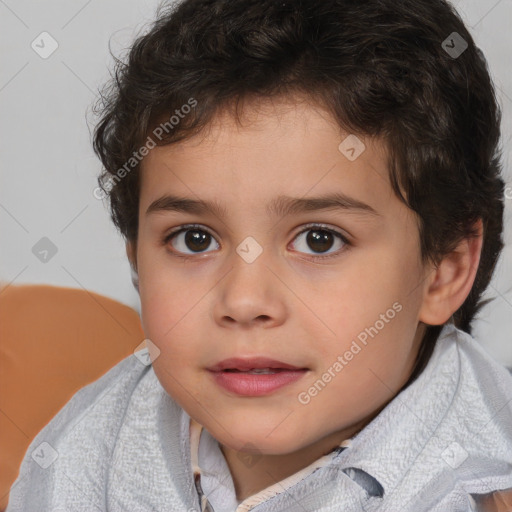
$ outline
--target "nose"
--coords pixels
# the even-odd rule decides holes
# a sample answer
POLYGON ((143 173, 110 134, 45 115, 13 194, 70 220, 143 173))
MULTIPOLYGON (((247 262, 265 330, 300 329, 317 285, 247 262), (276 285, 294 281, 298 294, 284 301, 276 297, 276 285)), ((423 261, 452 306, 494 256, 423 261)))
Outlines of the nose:
POLYGON ((263 260, 249 264, 243 261, 236 263, 228 274, 219 284, 216 298, 213 302, 213 318, 220 326, 245 329, 257 326, 264 328, 276 327, 284 322, 287 310, 285 302, 285 292, 286 288, 272 270, 268 266, 263 260))

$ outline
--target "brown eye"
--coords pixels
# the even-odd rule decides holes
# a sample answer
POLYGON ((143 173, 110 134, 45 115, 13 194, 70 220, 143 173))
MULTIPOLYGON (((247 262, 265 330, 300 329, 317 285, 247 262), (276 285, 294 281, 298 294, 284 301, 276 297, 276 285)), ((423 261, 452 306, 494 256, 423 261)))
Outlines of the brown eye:
POLYGON ((328 231, 318 230, 310 230, 306 237, 306 243, 316 251, 319 252, 323 252, 327 251, 331 248, 334 243, 334 235, 328 231))
POLYGON ((349 244, 347 239, 342 235, 336 231, 320 227, 314 227, 302 231, 296 238, 294 244, 295 248, 301 252, 307 252, 307 248, 313 251, 312 255, 314 256, 319 254, 321 255, 335 246, 334 254, 330 253, 322 257, 326 258, 336 254, 336 249, 340 249, 349 244), (337 243, 339 247, 335 247, 337 243))
POLYGON ((195 227, 189 227, 187 228, 183 228, 176 232, 170 234, 165 240, 166 244, 170 242, 174 250, 188 255, 201 253, 205 251, 210 247, 212 240, 214 240, 213 236, 205 230, 195 227))

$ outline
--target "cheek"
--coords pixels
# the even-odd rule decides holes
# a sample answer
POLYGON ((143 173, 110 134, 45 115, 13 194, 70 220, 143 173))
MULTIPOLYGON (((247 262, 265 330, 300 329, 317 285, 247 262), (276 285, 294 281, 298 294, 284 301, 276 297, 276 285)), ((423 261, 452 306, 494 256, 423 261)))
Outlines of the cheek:
POLYGON ((145 296, 141 296, 141 316, 143 328, 146 335, 162 352, 171 351, 177 356, 186 351, 187 347, 192 348, 194 339, 193 332, 193 310, 201 307, 196 301, 190 300, 179 294, 174 294, 164 290, 164 293, 153 292, 145 296))
POLYGON ((154 367, 161 366, 177 375, 189 370, 193 361, 200 363, 201 354, 207 350, 201 351, 201 341, 205 339, 201 331, 203 324, 199 319, 207 317, 206 305, 207 301, 200 301, 205 292, 190 286, 190 280, 186 280, 177 272, 170 276, 168 270, 162 270, 155 264, 139 273, 139 287, 141 306, 141 320, 145 335, 161 350, 154 367))
POLYGON ((178 271, 172 271, 171 267, 156 250, 154 255, 147 248, 141 250, 139 254, 139 293, 141 305, 141 319, 146 336, 158 345, 171 337, 179 322, 193 306, 194 302, 190 287, 184 281, 183 275, 178 271))
POLYGON ((417 297, 409 292, 410 273, 401 272, 398 265, 385 271, 364 264, 367 271, 355 270, 347 274, 347 279, 340 279, 339 284, 329 286, 325 294, 316 296, 317 300, 314 309, 316 316, 312 315, 305 316, 306 320, 305 329, 311 333, 318 333, 315 349, 320 356, 326 370, 335 363, 339 355, 345 360, 342 372, 344 376, 341 380, 347 379, 347 386, 359 388, 366 393, 366 386, 379 386, 385 389, 385 385, 379 382, 379 377, 391 387, 398 383, 409 362, 413 341, 417 326, 417 297))

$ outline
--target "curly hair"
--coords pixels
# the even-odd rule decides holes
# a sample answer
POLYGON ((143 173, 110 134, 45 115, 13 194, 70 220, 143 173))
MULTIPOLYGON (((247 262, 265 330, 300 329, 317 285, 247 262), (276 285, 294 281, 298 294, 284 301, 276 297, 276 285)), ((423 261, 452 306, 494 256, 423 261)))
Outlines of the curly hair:
MULTIPOLYGON (((479 309, 491 300, 480 300, 490 281, 503 246, 504 183, 500 176, 500 133, 501 113, 485 59, 453 6, 444 0, 186 0, 174 4, 160 3, 155 20, 146 34, 138 36, 130 49, 127 64, 115 57, 115 74, 105 86, 95 112, 102 116, 94 131, 93 146, 104 167, 97 182, 109 201, 112 220, 127 241, 137 241, 140 161, 137 151, 150 141, 154 146, 175 143, 202 131, 222 109, 233 110, 237 117, 240 102, 250 98, 267 99, 298 93, 327 109, 343 130, 356 135, 379 137, 387 144, 390 182, 397 197, 418 215, 422 261, 437 264, 465 238, 477 236, 475 222, 483 220, 483 244, 478 271, 470 294, 449 321, 471 335, 471 323, 479 309)), ((409 385, 426 366, 443 326, 427 325, 409 385)))

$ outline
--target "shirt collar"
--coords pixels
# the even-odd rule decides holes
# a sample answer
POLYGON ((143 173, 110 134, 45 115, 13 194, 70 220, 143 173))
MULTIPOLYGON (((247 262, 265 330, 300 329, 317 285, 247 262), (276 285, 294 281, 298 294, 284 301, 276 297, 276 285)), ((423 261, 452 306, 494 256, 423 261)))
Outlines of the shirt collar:
MULTIPOLYGON (((241 508, 236 510, 249 510, 257 505, 267 500, 271 497, 284 491, 310 474, 319 468, 326 466, 332 463, 333 459, 351 445, 351 439, 348 439, 341 442, 341 443, 306 467, 292 475, 280 481, 245 499, 241 504, 241 508)), ((201 440, 201 436, 204 431, 203 427, 191 417, 189 422, 190 448, 190 456, 193 473, 194 482, 201 504, 201 512, 213 512, 213 509, 203 491, 201 480, 203 476, 202 470, 199 464, 199 447, 201 440)))

